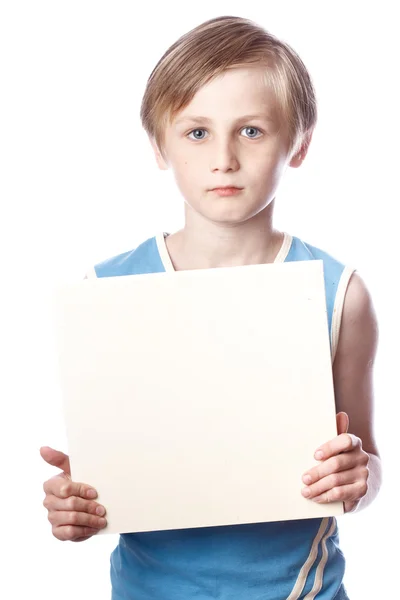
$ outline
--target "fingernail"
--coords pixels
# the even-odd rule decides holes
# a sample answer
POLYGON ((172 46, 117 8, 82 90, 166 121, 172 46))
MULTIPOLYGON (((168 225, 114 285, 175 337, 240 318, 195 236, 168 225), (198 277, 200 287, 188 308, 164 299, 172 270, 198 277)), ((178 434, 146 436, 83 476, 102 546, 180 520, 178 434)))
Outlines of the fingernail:
POLYGON ((92 489, 88 489, 86 493, 86 495, 88 498, 92 498, 92 499, 96 497, 97 495, 97 494, 96 490, 92 489))
POLYGON ((104 518, 99 518, 98 522, 100 527, 104 527, 106 523, 106 519, 104 518))
POLYGON ((303 496, 308 497, 310 496, 310 489, 308 488, 303 488, 302 492, 303 496))
POLYGON ((323 457, 323 452, 320 450, 315 453, 315 457, 317 460, 321 460, 323 457))
POLYGON ((96 508, 96 514, 100 516, 102 516, 105 514, 105 510, 104 507, 100 506, 96 508))
POLYGON ((307 485, 311 484, 312 480, 311 476, 309 475, 304 475, 303 478, 303 482, 307 485))

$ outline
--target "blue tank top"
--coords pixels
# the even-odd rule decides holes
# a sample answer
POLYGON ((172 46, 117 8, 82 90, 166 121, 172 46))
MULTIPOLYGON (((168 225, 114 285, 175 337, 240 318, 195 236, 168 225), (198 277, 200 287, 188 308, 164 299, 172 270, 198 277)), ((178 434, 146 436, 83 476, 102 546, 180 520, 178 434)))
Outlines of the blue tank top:
MULTIPOLYGON (((345 561, 339 546, 337 520, 333 517, 215 527, 121 534, 117 546, 111 555, 112 600, 212 600, 314 600, 349 600, 343 584, 345 561)), ((274 262, 313 260, 323 260, 328 321, 330 334, 332 362, 336 351, 345 292, 353 270, 345 266, 321 250, 285 233, 283 244, 274 262)), ((104 277, 174 271, 165 242, 166 234, 161 233, 144 242, 135 249, 97 264, 87 276, 104 277)))

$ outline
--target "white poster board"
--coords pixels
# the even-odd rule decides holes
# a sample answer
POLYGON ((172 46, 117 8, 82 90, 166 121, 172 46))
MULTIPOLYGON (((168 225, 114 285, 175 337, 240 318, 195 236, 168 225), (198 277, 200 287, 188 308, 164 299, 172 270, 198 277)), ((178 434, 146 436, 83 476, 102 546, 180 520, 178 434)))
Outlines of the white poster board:
POLYGON ((106 507, 108 526, 101 533, 133 532, 321 517, 343 514, 343 503, 318 504, 302 497, 302 474, 317 463, 312 456, 319 445, 337 436, 322 260, 93 279, 61 286, 56 296, 61 384, 73 481, 88 483, 99 491, 98 501, 106 507))

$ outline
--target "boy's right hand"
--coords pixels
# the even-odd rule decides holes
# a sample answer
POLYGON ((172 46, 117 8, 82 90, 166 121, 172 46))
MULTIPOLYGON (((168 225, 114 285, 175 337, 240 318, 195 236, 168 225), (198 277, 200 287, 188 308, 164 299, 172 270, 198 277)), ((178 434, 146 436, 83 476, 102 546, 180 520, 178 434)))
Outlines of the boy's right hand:
POLYGON ((87 484, 71 482, 69 457, 65 454, 48 447, 41 447, 40 452, 43 459, 51 465, 60 468, 63 472, 53 477, 45 482, 43 488, 46 495, 43 504, 48 511, 48 518, 52 526, 52 533, 59 540, 83 541, 90 538, 106 525, 105 508, 92 500, 97 496, 97 492, 87 484))

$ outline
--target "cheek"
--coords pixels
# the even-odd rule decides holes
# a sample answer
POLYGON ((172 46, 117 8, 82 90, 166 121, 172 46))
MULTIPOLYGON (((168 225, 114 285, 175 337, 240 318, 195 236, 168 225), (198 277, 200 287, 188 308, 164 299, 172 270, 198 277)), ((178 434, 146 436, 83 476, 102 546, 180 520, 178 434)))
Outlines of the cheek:
POLYGON ((190 160, 186 160, 178 165, 175 165, 173 169, 173 173, 176 184, 185 198, 189 199, 195 197, 197 194, 198 188, 203 184, 204 188, 204 176, 198 175, 199 169, 194 169, 190 160))
POLYGON ((284 165, 281 161, 265 160, 260 160, 252 166, 253 179, 256 183, 256 185, 262 188, 270 187, 280 180, 283 170, 284 165))
POLYGON ((193 160, 189 158, 185 158, 174 166, 174 171, 176 179, 184 186, 195 186, 204 182, 205 170, 202 166, 199 160, 193 160))

